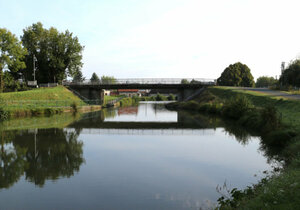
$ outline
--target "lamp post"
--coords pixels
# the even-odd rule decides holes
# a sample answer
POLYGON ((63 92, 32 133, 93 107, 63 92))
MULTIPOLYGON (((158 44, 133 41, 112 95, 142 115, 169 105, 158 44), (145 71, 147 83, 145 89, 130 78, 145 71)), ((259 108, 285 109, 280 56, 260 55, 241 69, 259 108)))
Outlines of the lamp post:
POLYGON ((33 71, 34 81, 36 81, 35 77, 35 73, 36 69, 35 66, 35 62, 37 62, 37 57, 36 59, 35 55, 33 55, 33 71))

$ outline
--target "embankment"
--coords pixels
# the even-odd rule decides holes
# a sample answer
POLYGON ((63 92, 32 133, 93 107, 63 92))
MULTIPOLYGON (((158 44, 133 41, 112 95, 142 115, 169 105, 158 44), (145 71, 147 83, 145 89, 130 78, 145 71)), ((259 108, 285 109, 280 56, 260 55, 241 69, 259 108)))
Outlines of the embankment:
POLYGON ((219 205, 218 209, 297 209, 300 205, 300 106, 300 101, 294 100, 290 100, 280 97, 274 97, 261 93, 233 88, 217 87, 212 87, 203 92, 199 97, 192 101, 171 103, 166 105, 166 108, 180 110, 191 110, 199 112, 218 115, 224 118, 232 119, 237 123, 257 133, 261 136, 261 144, 264 152, 271 161, 273 159, 282 162, 283 167, 275 170, 264 178, 257 184, 248 187, 248 188, 240 190, 234 188, 225 195, 219 198, 219 205))
POLYGON ((23 117, 27 116, 48 115, 65 112, 88 111, 97 110, 101 109, 101 106, 91 106, 83 101, 66 88, 62 86, 51 88, 41 88, 33 90, 27 91, 18 92, 0 93, 0 117, 3 119, 14 117, 23 117))

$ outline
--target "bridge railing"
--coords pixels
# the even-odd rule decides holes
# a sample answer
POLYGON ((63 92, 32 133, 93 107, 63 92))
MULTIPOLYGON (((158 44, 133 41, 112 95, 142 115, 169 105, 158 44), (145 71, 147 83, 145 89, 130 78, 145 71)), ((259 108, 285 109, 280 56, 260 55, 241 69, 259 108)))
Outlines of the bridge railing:
POLYGON ((93 81, 89 80, 85 80, 80 82, 68 80, 63 80, 63 85, 94 85, 121 84, 199 84, 214 85, 216 84, 216 80, 212 79, 198 78, 124 78, 120 79, 102 80, 98 82, 93 81))

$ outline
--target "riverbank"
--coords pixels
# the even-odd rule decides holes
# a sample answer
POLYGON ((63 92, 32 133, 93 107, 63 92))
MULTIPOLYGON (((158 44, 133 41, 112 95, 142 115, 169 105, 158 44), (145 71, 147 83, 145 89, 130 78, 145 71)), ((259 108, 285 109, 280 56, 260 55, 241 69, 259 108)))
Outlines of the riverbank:
POLYGON ((246 90, 238 90, 234 88, 220 87, 213 87, 208 89, 195 100, 186 102, 177 102, 166 105, 166 108, 180 110, 192 110, 198 112, 213 114, 232 119, 239 124, 249 129, 258 133, 261 137, 261 144, 266 154, 270 159, 274 159, 283 163, 282 169, 276 169, 273 173, 262 179, 259 183, 242 190, 234 189, 223 195, 219 200, 219 209, 297 209, 300 205, 300 129, 300 101, 287 99, 282 97, 272 96, 262 93, 246 90))
POLYGON ((27 91, 16 92, 2 93, 0 95, 0 115, 2 119, 18 117, 36 116, 43 115, 50 115, 65 112, 75 112, 79 111, 81 112, 92 111, 101 109, 101 106, 97 105, 90 105, 79 98, 66 88, 62 86, 51 88, 41 88, 33 90, 27 91))
POLYGON ((57 114, 65 112, 83 112, 96 111, 106 107, 115 106, 130 106, 136 104, 140 101, 152 101, 175 100, 175 96, 171 94, 168 96, 164 96, 160 94, 150 97, 135 97, 113 96, 105 96, 103 105, 97 105, 100 101, 83 101, 69 90, 61 85, 57 87, 49 88, 42 88, 26 91, 16 92, 0 93, 0 119, 4 120, 11 118, 27 117, 45 115, 50 115, 57 114), (113 105, 109 102, 116 100, 113 105))

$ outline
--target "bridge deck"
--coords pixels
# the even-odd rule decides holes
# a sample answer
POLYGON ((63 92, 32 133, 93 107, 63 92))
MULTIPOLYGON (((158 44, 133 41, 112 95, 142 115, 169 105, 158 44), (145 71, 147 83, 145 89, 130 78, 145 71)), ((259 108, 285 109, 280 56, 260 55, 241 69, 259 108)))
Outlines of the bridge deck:
POLYGON ((91 82, 90 80, 86 80, 81 82, 63 81, 63 85, 68 86, 79 89, 81 88, 104 89, 184 89, 186 88, 191 89, 195 89, 200 88, 204 86, 210 86, 215 85, 215 80, 211 79, 193 78, 194 79, 168 78, 144 78, 142 79, 115 79, 111 81, 107 81, 91 82), (182 80, 185 80, 186 83, 182 83, 182 80))

